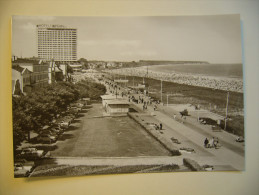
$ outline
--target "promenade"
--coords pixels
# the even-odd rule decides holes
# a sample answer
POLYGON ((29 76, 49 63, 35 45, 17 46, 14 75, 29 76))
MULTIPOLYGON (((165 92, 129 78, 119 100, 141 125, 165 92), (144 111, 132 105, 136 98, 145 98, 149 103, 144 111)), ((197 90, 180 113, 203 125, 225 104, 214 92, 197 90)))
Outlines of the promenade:
MULTIPOLYGON (((158 104, 158 108, 155 112, 152 105, 148 105, 146 111, 145 109, 140 116, 144 123, 152 123, 163 124, 163 129, 161 135, 170 142, 172 137, 179 140, 180 144, 175 144, 175 147, 182 148, 189 148, 194 149, 195 152, 189 153, 190 152, 181 151, 182 155, 178 157, 174 157, 178 162, 185 158, 190 158, 196 161, 201 165, 209 164, 214 166, 216 170, 245 170, 244 144, 235 142, 236 136, 225 131, 217 132, 212 131, 210 126, 198 123, 197 118, 197 113, 193 112, 191 116, 187 116, 183 123, 179 113, 177 110, 174 110, 173 106, 169 106, 158 104), (204 142, 205 138, 212 139, 211 137, 218 138, 221 146, 219 149, 211 148, 204 148, 204 142), (176 113, 176 120, 172 117, 176 113)), ((137 104, 132 102, 133 106, 137 107, 139 110, 143 110, 143 104, 137 104)), ((129 94, 136 97, 141 96, 147 101, 148 99, 143 94, 129 94)), ((127 92, 127 88, 121 88, 121 90, 116 91, 120 94, 122 91, 127 92)), ((126 101, 128 97, 124 97, 126 101)))
MULTIPOLYGON (((198 111, 194 109, 190 109, 188 104, 184 105, 168 105, 161 103, 157 105, 154 101, 152 104, 148 104, 146 109, 143 108, 142 98, 145 103, 151 99, 139 92, 132 92, 126 87, 117 87, 117 89, 98 78, 98 73, 86 75, 106 86, 108 92, 116 97, 114 93, 117 92, 117 97, 129 102, 130 108, 136 111, 129 114, 131 118, 127 117, 107 117, 100 103, 94 104, 84 113, 72 125, 56 143, 57 148, 50 152, 50 159, 45 159, 40 166, 35 169, 31 176, 76 174, 76 175, 120 173, 139 172, 182 171, 191 171, 184 164, 184 159, 191 159, 198 163, 201 167, 205 165, 213 166, 213 171, 245 171, 245 150, 244 143, 235 142, 236 136, 227 132, 223 131, 218 132, 212 131, 211 126, 201 124, 197 121, 197 117, 203 112, 203 115, 212 115, 209 111, 204 110, 198 111), (211 139, 218 138, 221 147, 217 148, 204 148, 204 142, 205 138, 211 139), (186 108, 190 111, 186 119, 181 118, 179 111, 186 108), (179 151, 181 155, 175 155, 171 156, 172 149, 179 151), (155 130, 155 124, 158 125, 162 124, 162 129, 155 130), (129 98, 133 96, 140 101, 137 103, 129 98), (154 110, 155 103, 158 108, 154 110)), ((79 75, 76 79, 84 79, 85 76, 79 75)))

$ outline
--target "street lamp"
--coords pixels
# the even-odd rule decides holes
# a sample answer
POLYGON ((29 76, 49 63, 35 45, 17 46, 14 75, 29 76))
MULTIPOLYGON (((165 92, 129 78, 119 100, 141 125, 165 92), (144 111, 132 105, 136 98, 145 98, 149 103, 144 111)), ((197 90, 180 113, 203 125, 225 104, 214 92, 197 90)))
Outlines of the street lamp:
POLYGON ((229 97, 229 92, 227 92, 227 99, 226 108, 226 112, 225 123, 224 130, 226 130, 227 122, 228 109, 229 97))
POLYGON ((162 95, 162 79, 161 82, 161 104, 163 102, 162 95))

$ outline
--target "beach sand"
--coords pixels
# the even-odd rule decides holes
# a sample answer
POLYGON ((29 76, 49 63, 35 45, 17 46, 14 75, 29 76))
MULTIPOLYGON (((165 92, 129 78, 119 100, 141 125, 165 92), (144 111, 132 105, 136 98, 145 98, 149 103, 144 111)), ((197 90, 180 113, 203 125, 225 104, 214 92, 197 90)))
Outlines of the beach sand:
POLYGON ((231 78, 221 77, 211 76, 199 75, 184 73, 179 73, 173 72, 167 73, 152 71, 149 70, 147 75, 147 71, 146 67, 139 67, 135 68, 126 68, 116 69, 105 71, 115 74, 130 76, 147 77, 164 81, 175 82, 173 83, 184 84, 194 86, 206 87, 209 88, 222 90, 227 91, 231 91, 236 92, 243 93, 243 79, 239 78, 231 78))

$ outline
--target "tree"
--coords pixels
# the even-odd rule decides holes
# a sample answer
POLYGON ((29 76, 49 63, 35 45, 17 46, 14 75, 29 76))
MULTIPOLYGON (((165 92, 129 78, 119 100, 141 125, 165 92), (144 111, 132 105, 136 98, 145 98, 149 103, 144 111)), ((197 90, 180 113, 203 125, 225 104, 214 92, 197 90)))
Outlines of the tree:
POLYGON ((22 93, 21 89, 20 88, 20 81, 18 80, 16 80, 15 84, 15 88, 14 95, 21 95, 22 93))
POLYGON ((78 60, 81 65, 82 63, 82 65, 84 69, 88 69, 88 63, 87 59, 83 58, 81 58, 78 60))
POLYGON ((66 110, 68 105, 76 101, 81 98, 85 97, 89 97, 92 99, 99 99, 101 94, 105 94, 106 89, 105 86, 87 80, 83 80, 75 84, 68 82, 62 82, 54 83, 44 87, 34 89, 29 93, 25 96, 19 96, 17 97, 13 96, 13 130, 14 148, 16 148, 21 142, 27 138, 28 141, 30 141, 30 131, 40 132, 43 126, 48 125, 54 118, 58 114, 66 110))

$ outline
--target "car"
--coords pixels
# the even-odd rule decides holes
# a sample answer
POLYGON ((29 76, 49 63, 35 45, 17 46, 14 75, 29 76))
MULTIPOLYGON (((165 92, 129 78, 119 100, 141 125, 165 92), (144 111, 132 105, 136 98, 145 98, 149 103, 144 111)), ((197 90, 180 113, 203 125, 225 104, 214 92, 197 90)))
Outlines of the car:
POLYGON ((40 135, 48 135, 56 137, 58 136, 58 133, 57 132, 53 130, 53 127, 52 129, 44 130, 40 131, 39 134, 40 135))
POLYGON ((44 151, 42 150, 38 150, 35 148, 26 148, 24 149, 23 149, 20 155, 21 158, 30 159, 35 159, 43 157, 44 151))
POLYGON ((54 136, 46 134, 41 134, 37 136, 36 139, 38 141, 46 143, 51 143, 55 142, 57 138, 54 136))
POLYGON ((64 128, 68 128, 70 125, 71 124, 67 121, 61 121, 60 124, 60 126, 64 128))
POLYGON ((241 143, 245 141, 243 137, 239 136, 241 137, 237 137, 236 140, 236 142, 241 142, 241 143))
POLYGON ((64 130, 60 127, 54 127, 50 130, 54 133, 56 133, 56 135, 60 135, 63 131, 64 130))
POLYGON ((18 178, 19 177, 28 177, 30 173, 31 172, 23 168, 23 166, 21 165, 18 166, 17 164, 15 167, 14 165, 14 177, 18 178))
POLYGON ((30 172, 32 171, 35 166, 35 165, 34 161, 28 161, 25 159, 17 159, 16 161, 15 159, 14 166, 18 168, 21 167, 24 169, 29 171, 30 172))

